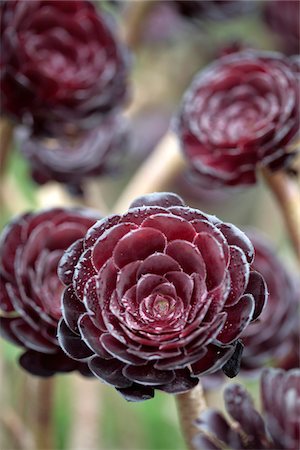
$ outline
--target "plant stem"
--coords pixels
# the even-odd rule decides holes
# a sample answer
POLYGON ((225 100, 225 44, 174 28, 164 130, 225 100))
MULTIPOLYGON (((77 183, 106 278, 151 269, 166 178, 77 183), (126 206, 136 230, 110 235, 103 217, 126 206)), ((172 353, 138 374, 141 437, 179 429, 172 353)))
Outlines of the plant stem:
POLYGON ((99 415, 100 417, 101 393, 101 384, 98 380, 88 379, 74 374, 72 377, 72 388, 76 394, 73 400, 73 418, 72 422, 71 439, 68 447, 73 450, 95 450, 101 448, 99 432, 100 424, 99 415))
POLYGON ((138 47, 143 29, 145 20, 152 8, 156 2, 155 0, 136 0, 138 1, 129 2, 127 6, 126 16, 124 21, 125 25, 123 31, 124 39, 129 48, 134 49, 138 47))
POLYGON ((4 205, 3 193, 4 189, 4 175, 8 157, 12 142, 14 125, 10 120, 3 116, 4 117, 0 117, 0 208, 2 209, 4 205))
POLYGON ((14 450, 34 450, 36 449, 33 436, 32 435, 16 412, 13 409, 7 408, 4 414, 0 415, 0 422, 2 425, 4 430, 11 436, 11 440, 14 446, 14 450))
POLYGON ((36 445, 37 449, 42 450, 51 450, 55 449, 54 440, 53 415, 53 409, 54 389, 55 385, 54 378, 47 378, 45 379, 38 379, 35 386, 36 390, 36 402, 34 414, 35 414, 35 431, 36 445))
POLYGON ((271 190, 281 209, 287 228, 292 243, 297 257, 300 263, 300 191, 299 186, 293 178, 283 171, 273 173, 263 167, 262 172, 265 181, 271 190))
POLYGON ((195 424, 195 420, 199 417, 201 412, 207 407, 202 386, 200 380, 198 385, 191 390, 185 393, 176 395, 176 401, 180 423, 181 424, 182 432, 189 450, 197 450, 193 443, 194 437, 199 434, 199 430, 195 424))
POLYGON ((138 196, 157 191, 161 191, 165 189, 173 178, 177 176, 186 166, 185 161, 179 149, 179 143, 177 138, 172 132, 168 132, 138 170, 124 190, 122 195, 119 198, 113 209, 116 212, 124 212, 129 206, 132 201, 138 196))
POLYGON ((9 151, 11 146, 13 134, 14 125, 10 120, 5 117, 0 117, 0 174, 2 175, 4 172, 5 167, 9 151))

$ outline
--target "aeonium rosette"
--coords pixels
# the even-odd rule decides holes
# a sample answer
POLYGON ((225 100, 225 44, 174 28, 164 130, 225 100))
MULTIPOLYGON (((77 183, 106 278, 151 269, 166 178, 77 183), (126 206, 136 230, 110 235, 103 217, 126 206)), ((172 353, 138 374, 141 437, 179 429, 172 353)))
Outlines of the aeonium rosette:
POLYGON ((293 147, 299 133, 299 64, 296 60, 277 53, 249 50, 243 50, 218 59, 197 75, 185 95, 176 125, 183 151, 190 163, 194 174, 194 180, 205 186, 215 187, 226 186, 249 185, 256 183, 256 172, 259 167, 267 167, 273 170, 287 167, 297 152, 293 147))
POLYGON ((195 449, 204 450, 220 450, 225 448, 231 450, 251 450, 256 449, 265 450, 297 450, 300 445, 300 424, 299 420, 300 406, 300 369, 286 371, 269 368, 262 371, 260 386, 260 401, 262 408, 262 413, 258 412, 251 397, 244 387, 238 384, 226 386, 224 397, 226 412, 230 416, 231 422, 219 411, 212 409, 207 410, 202 413, 198 421, 200 431, 194 442, 195 449))
POLYGON ((5 339, 23 348, 24 351, 20 359, 21 366, 34 375, 49 376, 59 372, 67 372, 78 369, 83 375, 91 375, 87 365, 71 359, 60 349, 57 339, 57 330, 58 322, 61 317, 61 294, 64 287, 57 275, 57 265, 65 250, 75 241, 78 247, 87 230, 100 218, 92 210, 55 208, 34 213, 27 213, 19 215, 6 226, 1 234, 0 245, 0 334, 5 339))
POLYGON ((272 366, 293 368, 300 367, 299 345, 300 341, 299 325, 300 301, 299 295, 300 289, 299 282, 297 282, 295 274, 287 269, 276 253, 275 249, 264 235, 259 234, 256 230, 247 230, 247 234, 254 246, 255 252, 255 257, 251 267, 262 275, 266 282, 268 289, 268 302, 258 321, 246 329, 241 338, 245 347, 241 363, 241 371, 244 375, 246 371, 259 370, 265 365, 272 363, 272 366))
POLYGON ((37 133, 51 132, 63 134, 68 127, 84 129, 94 127, 103 116, 120 106, 127 96, 128 55, 117 35, 111 19, 90 1, 80 0, 57 1, 53 0, 6 0, 1 3, 0 19, 1 31, 0 81, 2 112, 10 116, 15 120, 29 125, 37 133))
POLYGON ((59 268, 59 275, 66 287, 62 301, 63 318, 60 323, 58 333, 60 345, 68 355, 78 360, 87 359, 91 370, 99 379, 113 386, 128 400, 137 401, 153 397, 155 388, 174 394, 186 391, 197 385, 200 375, 218 370, 234 357, 238 338, 248 324, 260 315, 266 299, 266 289, 264 281, 260 274, 250 270, 254 248, 249 240, 239 229, 216 218, 186 206, 179 196, 168 193, 158 193, 139 198, 134 201, 127 212, 121 215, 115 214, 97 222, 88 232, 83 242, 75 243, 62 257, 59 268))
POLYGON ((116 171, 125 152, 129 144, 129 134, 124 118, 118 115, 111 115, 103 120, 98 126, 92 129, 74 136, 66 136, 54 138, 35 136, 28 137, 21 144, 21 151, 28 161, 30 166, 33 179, 39 184, 43 184, 48 182, 54 180, 60 183, 65 183, 74 192, 80 192, 84 183, 88 178, 101 176, 116 171))

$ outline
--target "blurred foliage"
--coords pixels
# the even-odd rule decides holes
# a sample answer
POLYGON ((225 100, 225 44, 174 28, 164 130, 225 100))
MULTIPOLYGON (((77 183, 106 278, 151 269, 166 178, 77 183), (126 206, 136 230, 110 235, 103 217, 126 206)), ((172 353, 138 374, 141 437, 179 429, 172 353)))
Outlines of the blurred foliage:
MULTIPOLYGON (((139 51, 133 61, 133 99, 136 111, 152 103, 174 111, 182 94, 194 74, 208 61, 214 58, 219 47, 234 40, 242 40, 247 44, 260 48, 272 49, 271 36, 263 26, 258 15, 241 18, 224 23, 210 22, 203 29, 192 27, 178 32, 173 40, 154 45, 146 44, 139 51)), ((100 415, 99 428, 102 443, 98 450, 182 450, 184 445, 179 429, 174 400, 170 395, 157 393, 155 399, 137 404, 127 404, 114 390, 104 386, 99 404, 100 415)), ((266 232, 277 244, 287 261, 292 261, 289 245, 273 200, 268 192, 259 186, 244 192, 233 192, 229 198, 218 203, 192 199, 191 204, 242 226, 256 226, 266 232)), ((30 178, 27 164, 16 148, 10 154, 6 172, 7 188, 5 205, 1 208, 0 227, 4 226, 15 212, 38 207, 37 187, 30 178)), ((72 420, 72 398, 77 393, 72 391, 72 377, 65 375, 56 377, 54 421, 57 450, 69 450, 68 441, 72 420)), ((6 380, 1 389, 13 392, 4 392, 5 399, 18 410, 21 401, 14 391, 14 386, 18 385, 18 392, 24 390, 24 373, 17 366, 17 360, 21 350, 1 340, 1 349, 6 380)), ((126 165, 124 174, 117 179, 101 181, 101 187, 103 194, 110 204, 115 200, 130 176, 130 170, 136 167, 136 161, 129 161, 126 165)), ((221 391, 209 393, 215 405, 222 408, 221 391)), ((118 18, 117 10, 107 1, 97 3, 118 18)), ((246 385, 257 399, 257 382, 248 380, 246 385)), ((177 182, 169 188, 176 191, 180 190, 177 182)))

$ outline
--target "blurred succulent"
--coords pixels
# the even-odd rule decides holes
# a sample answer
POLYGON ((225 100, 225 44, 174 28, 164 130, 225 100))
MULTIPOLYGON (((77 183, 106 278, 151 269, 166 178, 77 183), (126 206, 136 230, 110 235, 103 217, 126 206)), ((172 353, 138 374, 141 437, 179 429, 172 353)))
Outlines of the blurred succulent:
POLYGON ((287 372, 277 369, 265 369, 262 374, 261 381, 261 393, 262 415, 256 410, 249 394, 241 385, 230 385, 226 387, 224 397, 227 412, 234 423, 229 423, 222 413, 212 409, 204 412, 198 421, 200 432, 195 441, 195 447, 201 450, 221 450, 225 448, 233 450, 250 449, 262 450, 266 449, 273 450, 298 449, 300 445, 300 424, 299 420, 300 408, 300 370, 295 369, 287 372))
POLYGON ((127 149, 129 134, 128 136, 126 125, 120 116, 115 116, 111 115, 103 120, 100 125, 93 129, 75 136, 67 136, 55 138, 39 137, 40 136, 30 137, 21 144, 21 151, 29 161, 33 178, 38 184, 43 184, 49 181, 54 180, 80 190, 81 184, 86 178, 106 174, 118 169, 117 159, 120 159, 127 149))
POLYGON ((296 153, 287 149, 299 133, 299 82, 297 62, 277 53, 246 50, 221 58, 198 74, 185 95, 176 126, 183 150, 189 160, 198 183, 204 186, 215 187, 253 184, 256 180, 256 171, 259 166, 267 166, 273 170, 287 166, 296 153))
POLYGON ((58 322, 61 316, 61 295, 64 288, 57 275, 57 265, 65 249, 76 240, 78 246, 81 241, 77 241, 84 236, 89 227, 95 223, 97 219, 92 211, 79 209, 51 209, 36 213, 29 213, 18 216, 7 226, 2 233, 0 243, 0 334, 7 340, 25 349, 20 359, 21 366, 32 374, 43 376, 53 375, 57 372, 67 372, 78 369, 83 375, 91 375, 86 364, 72 360, 63 353, 58 344, 56 335, 58 322))
MULTIPOLYGON (((240 350, 237 340, 249 322, 257 318, 261 312, 266 299, 265 282, 259 273, 250 270, 254 249, 248 238, 234 225, 223 223, 218 219, 186 206, 179 196, 169 193, 155 193, 136 199, 125 214, 110 216, 96 223, 88 232, 83 243, 75 244, 62 257, 59 268, 59 275, 66 288, 62 302, 63 318, 60 322, 58 334, 60 345, 68 355, 78 360, 90 355, 89 368, 99 379, 115 387, 127 400, 136 401, 153 397, 155 388, 171 393, 185 392, 198 384, 200 374, 213 372, 226 365, 231 358, 235 361, 240 350)), ((227 374, 235 376, 235 367, 231 367, 227 374)))
POLYGON ((264 15, 265 20, 268 25, 279 37, 283 44, 283 48, 287 54, 291 55, 295 54, 299 55, 300 51, 300 4, 299 0, 273 0, 264 2, 265 6, 264 15))
POLYGON ((2 112, 11 116, 16 120, 28 124, 37 132, 64 133, 68 126, 79 128, 90 128, 99 123, 99 118, 116 108, 125 100, 127 88, 127 69, 128 55, 118 40, 109 18, 97 10, 91 1, 79 0, 60 1, 48 0, 8 0, 1 3, 1 56, 0 60, 1 104, 2 112))
POLYGON ((246 232, 255 248, 255 258, 252 264, 251 268, 262 274, 266 282, 269 293, 268 302, 258 321, 246 329, 241 337, 243 343, 245 347, 241 364, 241 369, 246 370, 258 369, 272 362, 272 366, 286 367, 288 363, 290 368, 296 368, 300 367, 299 349, 300 347, 299 324, 299 309, 300 305, 299 296, 300 290, 291 274, 287 270, 277 256, 273 247, 264 236, 260 235, 256 232, 246 232))

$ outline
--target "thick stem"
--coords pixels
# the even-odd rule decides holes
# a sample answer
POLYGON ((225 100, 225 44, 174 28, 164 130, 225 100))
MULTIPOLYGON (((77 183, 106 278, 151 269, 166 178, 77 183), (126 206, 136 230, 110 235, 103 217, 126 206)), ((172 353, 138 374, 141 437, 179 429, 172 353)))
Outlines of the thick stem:
POLYGON ((14 125, 10 120, 5 117, 0 117, 0 210, 5 205, 4 198, 3 199, 4 193, 4 175, 7 162, 9 153, 11 149, 11 147, 13 136, 13 131, 14 125))
POLYGON ((171 131, 164 136, 155 149, 142 165, 126 187, 122 194, 119 198, 113 209, 116 212, 124 212, 129 206, 132 201, 138 196, 157 191, 163 191, 168 185, 172 179, 182 172, 186 165, 185 161, 179 149, 179 141, 171 131))
POLYGON ((54 439, 53 414, 53 409, 54 389, 55 385, 54 382, 54 378, 48 378, 46 379, 38 379, 35 386, 36 390, 36 404, 34 409, 35 431, 36 445, 37 449, 44 450, 52 450, 55 448, 54 439))
POLYGON ((100 426, 100 419, 99 421, 101 400, 100 395, 101 384, 97 380, 87 379, 78 375, 72 375, 72 387, 76 395, 74 396, 72 408, 73 408, 73 415, 71 437, 69 448, 73 450, 95 450, 101 448, 99 432, 100 426))
POLYGON ((128 3, 127 8, 124 24, 123 36, 126 43, 131 49, 135 49, 138 47, 143 29, 145 20, 147 17, 150 11, 156 2, 155 0, 139 0, 128 3))
POLYGON ((188 450, 197 450, 193 443, 195 436, 199 434, 199 430, 195 424, 196 419, 200 416, 201 412, 205 410, 206 406, 206 403, 202 386, 200 381, 197 386, 191 390, 185 393, 176 395, 176 401, 180 423, 181 425, 183 435, 185 439, 188 450))
POLYGON ((2 175, 4 172, 5 167, 7 159, 10 149, 12 141, 14 124, 13 126, 13 124, 10 120, 5 117, 1 117, 0 120, 0 174, 2 175))
MULTIPOLYGON (((14 444, 14 450, 35 450, 36 448, 33 436, 32 435, 16 412, 12 409, 7 408, 4 415, 0 415, 0 422, 3 426, 3 430, 7 432, 11 437, 10 441, 14 444)), ((1 448, 6 448, 5 446, 1 448)))
POLYGON ((282 171, 273 173, 268 170, 265 167, 262 171, 265 180, 277 201, 281 209, 287 228, 292 243, 297 257, 300 263, 300 191, 298 183, 286 173, 282 171))

